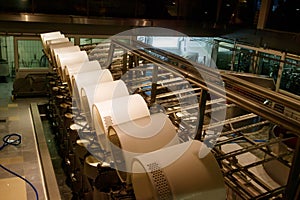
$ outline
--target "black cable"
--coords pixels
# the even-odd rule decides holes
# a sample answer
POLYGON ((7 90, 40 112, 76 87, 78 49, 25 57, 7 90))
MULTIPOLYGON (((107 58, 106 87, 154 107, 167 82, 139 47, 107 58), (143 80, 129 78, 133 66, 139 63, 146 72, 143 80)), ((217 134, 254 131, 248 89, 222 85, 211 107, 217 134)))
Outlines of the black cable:
MULTIPOLYGON (((3 139, 2 139, 4 143, 3 144, 0 148, 0 151, 5 147, 8 145, 12 145, 16 146, 20 144, 21 142, 21 135, 20 135, 16 133, 11 133, 13 134, 9 134, 3 137, 3 139)), ((0 163, 0 167, 3 169, 16 176, 23 180, 31 186, 34 191, 36 196, 36 200, 40 199, 39 198, 37 189, 35 188, 33 184, 26 179, 21 176, 18 174, 12 171, 5 167, 1 164, 0 163)))
POLYGON ((16 133, 11 133, 13 134, 9 134, 3 137, 3 139, 2 139, 4 143, 3 144, 0 148, 1 151, 5 146, 9 145, 13 145, 16 146, 20 144, 21 142, 21 135, 20 135, 16 133))

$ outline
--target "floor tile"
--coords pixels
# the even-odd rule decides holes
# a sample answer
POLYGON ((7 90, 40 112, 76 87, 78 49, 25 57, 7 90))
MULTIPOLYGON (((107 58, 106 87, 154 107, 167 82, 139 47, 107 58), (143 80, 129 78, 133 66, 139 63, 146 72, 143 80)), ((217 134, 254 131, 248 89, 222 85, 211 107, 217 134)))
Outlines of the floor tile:
POLYGON ((14 178, 6 178, 0 179, 0 189, 1 199, 10 200, 22 200, 27 199, 26 188, 26 182, 23 180, 17 177, 12 177, 14 178))

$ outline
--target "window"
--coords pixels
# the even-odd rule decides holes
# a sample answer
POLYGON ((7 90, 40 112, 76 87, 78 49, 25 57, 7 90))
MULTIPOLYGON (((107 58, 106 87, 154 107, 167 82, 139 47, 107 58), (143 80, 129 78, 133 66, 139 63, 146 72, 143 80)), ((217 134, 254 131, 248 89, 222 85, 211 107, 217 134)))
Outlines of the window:
POLYGON ((17 39, 18 59, 18 65, 20 69, 24 69, 41 68, 48 67, 48 62, 42 50, 43 50, 42 44, 40 40, 23 39, 19 39, 18 41, 17 39))

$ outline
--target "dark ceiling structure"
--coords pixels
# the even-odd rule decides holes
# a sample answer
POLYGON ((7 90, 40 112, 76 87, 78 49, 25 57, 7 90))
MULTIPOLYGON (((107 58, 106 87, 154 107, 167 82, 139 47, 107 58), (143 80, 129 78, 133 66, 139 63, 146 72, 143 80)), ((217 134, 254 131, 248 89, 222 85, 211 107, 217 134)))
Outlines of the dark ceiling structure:
POLYGON ((193 0, 126 0, 128 1, 116 0, 112 1, 106 0, 73 0, 59 1, 41 0, 37 1, 31 0, 16 0, 6 1, 0 0, 0 35, 33 35, 56 30, 60 30, 67 34, 96 35, 112 35, 136 27, 162 27, 167 28, 181 32, 189 36, 207 37, 224 37, 253 45, 259 47, 266 47, 286 51, 300 55, 300 34, 299 36, 300 25, 300 6, 300 1, 294 0, 269 0, 268 11, 264 14, 266 18, 265 27, 262 29, 257 29, 258 19, 262 0, 203 0, 199 1, 193 0))

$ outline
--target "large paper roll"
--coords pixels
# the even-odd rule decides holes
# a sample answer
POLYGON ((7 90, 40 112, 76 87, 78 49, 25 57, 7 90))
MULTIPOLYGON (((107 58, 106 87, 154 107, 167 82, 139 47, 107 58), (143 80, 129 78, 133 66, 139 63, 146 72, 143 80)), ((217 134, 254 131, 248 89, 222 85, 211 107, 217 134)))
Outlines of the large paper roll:
POLYGON ((46 47, 45 51, 50 55, 51 58, 51 49, 49 49, 50 45, 65 43, 70 42, 69 39, 70 38, 64 37, 62 38, 60 38, 49 40, 46 41, 46 47))
POLYGON ((194 140, 162 149, 156 151, 138 156, 133 159, 132 168, 133 172, 132 177, 132 182, 135 195, 137 200, 160 199, 187 199, 208 200, 206 199, 222 200, 226 199, 226 191, 222 173, 216 160, 211 152, 207 154, 203 157, 201 151, 206 148, 205 144, 199 141, 194 140))
POLYGON ((108 127, 111 126, 127 122, 138 119, 143 117, 150 116, 150 112, 146 103, 142 96, 138 94, 135 94, 127 96, 121 97, 101 102, 94 103, 92 110, 93 121, 96 133, 99 139, 100 144, 104 150, 108 150, 106 146, 106 140, 108 131, 108 127))
POLYGON ((59 31, 55 31, 51 32, 41 33, 40 35, 42 42, 44 42, 48 39, 47 38, 51 37, 49 38, 57 38, 62 35, 64 35, 59 31))
MULTIPOLYGON (((59 48, 74 46, 74 44, 70 41, 68 42, 54 44, 50 44, 49 47, 49 54, 48 56, 54 55, 53 54, 54 49, 59 48)), ((54 63, 53 62, 54 67, 57 67, 57 56, 54 63)))
POLYGON ((175 128, 171 121, 166 114, 162 113, 158 113, 145 117, 141 118, 128 122, 116 125, 109 127, 108 132, 109 146, 115 166, 117 170, 119 176, 122 181, 130 181, 130 177, 131 171, 132 159, 137 156, 146 153, 158 150, 166 147, 175 145, 179 143, 179 139, 175 128))
POLYGON ((41 33, 40 35, 42 42, 44 39, 44 37, 52 36, 55 35, 53 36, 57 35, 61 35, 61 32, 59 31, 55 31, 51 32, 41 33))
POLYGON ((57 64, 59 75, 62 75, 62 68, 66 66, 66 65, 70 65, 79 63, 83 63, 89 61, 88 55, 87 55, 86 51, 79 51, 77 52, 65 53, 61 54, 57 54, 57 64))
POLYGON ((46 41, 49 40, 61 38, 64 38, 65 37, 63 33, 62 35, 60 31, 55 31, 53 32, 44 33, 40 34, 40 35, 42 42, 42 44, 45 51, 47 44, 46 46, 46 41))
POLYGON ((65 37, 61 37, 63 38, 59 38, 48 40, 46 42, 47 47, 48 46, 52 44, 56 44, 60 43, 69 42, 69 38, 65 37))
POLYGON ((102 82, 97 84, 87 85, 83 86, 81 89, 81 93, 80 97, 81 107, 82 108, 85 115, 88 123, 91 128, 93 128, 92 116, 91 113, 92 105, 97 102, 103 102, 101 101, 112 100, 110 99, 126 96, 130 95, 129 94, 126 84, 121 80, 115 80, 117 81, 102 82))
POLYGON ((45 41, 44 50, 47 55, 50 55, 51 53, 51 48, 53 48, 53 45, 56 45, 64 43, 70 42, 69 40, 64 42, 58 43, 49 43, 49 41, 60 39, 64 39, 65 41, 64 37, 65 38, 63 34, 61 37, 55 38, 50 38, 45 41))
POLYGON ((70 46, 58 48, 55 48, 51 49, 50 53, 51 55, 52 62, 56 63, 57 61, 56 62, 57 58, 57 54, 61 54, 75 52, 80 51, 80 47, 77 45, 75 46, 70 46))
POLYGON ((74 76, 74 80, 72 88, 73 90, 72 95, 73 93, 73 99, 76 104, 77 108, 82 112, 81 104, 80 99, 81 88, 88 85, 94 85, 105 82, 109 82, 113 81, 113 78, 111 72, 107 69, 103 69, 105 70, 99 70, 91 71, 83 73, 78 73, 78 74, 74 76))
POLYGON ((101 66, 99 62, 96 60, 92 60, 94 61, 88 61, 83 63, 79 63, 67 65, 66 66, 62 68, 62 77, 63 81, 70 81, 70 83, 72 83, 74 78, 73 76, 79 73, 83 73, 91 71, 100 70, 101 70, 101 66))

